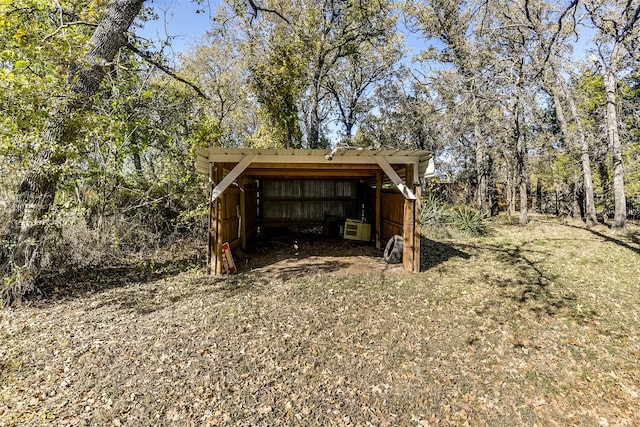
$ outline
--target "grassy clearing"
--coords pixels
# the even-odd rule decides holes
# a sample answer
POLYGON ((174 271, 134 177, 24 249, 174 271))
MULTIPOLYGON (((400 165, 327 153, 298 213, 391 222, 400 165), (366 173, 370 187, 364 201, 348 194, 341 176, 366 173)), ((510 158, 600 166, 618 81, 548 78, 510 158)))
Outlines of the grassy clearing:
POLYGON ((59 282, 59 297, 0 312, 0 424, 5 425, 437 425, 640 425, 640 259, 639 228, 632 227, 628 236, 614 236, 604 227, 589 231, 580 226, 539 218, 525 228, 494 221, 490 236, 423 243, 423 273, 415 275, 372 269, 369 274, 306 273, 286 280, 256 271, 227 278, 208 278, 192 266, 192 257, 175 263, 133 264, 76 278, 72 286, 59 282))

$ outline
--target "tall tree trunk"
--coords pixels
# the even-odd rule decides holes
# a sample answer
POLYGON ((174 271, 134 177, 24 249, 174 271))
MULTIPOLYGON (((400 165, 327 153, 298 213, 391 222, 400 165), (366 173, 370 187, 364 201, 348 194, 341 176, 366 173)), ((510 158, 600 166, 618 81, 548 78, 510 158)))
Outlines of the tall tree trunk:
POLYGON ((489 173, 488 180, 488 202, 491 216, 498 215, 499 211, 499 206, 497 190, 496 181, 495 171, 493 165, 493 156, 489 153, 487 157, 487 164, 489 173))
POLYGON ((515 177, 511 176, 513 177, 509 183, 509 190, 508 194, 509 200, 509 207, 508 211, 510 217, 515 215, 516 203, 516 185, 515 177))
POLYGON ((585 212, 584 214, 587 227, 591 227, 597 224, 597 217, 595 203, 593 183, 591 167, 589 143, 579 115, 574 99, 570 95, 569 100, 569 104, 575 121, 581 148, 581 162, 583 178, 583 183, 585 203, 585 212))
POLYGON ((606 163, 607 159, 607 154, 604 154, 602 160, 596 163, 598 166, 598 173, 600 177, 603 193, 603 201, 604 205, 603 210, 603 219, 606 224, 607 218, 610 211, 612 207, 611 186, 611 180, 610 171, 606 163))
POLYGON ((320 136, 320 127, 321 123, 320 112, 320 105, 321 77, 322 69, 324 66, 324 62, 322 58, 317 59, 316 69, 313 74, 312 79, 311 93, 310 120, 309 133, 308 137, 309 147, 313 149, 319 148, 320 136))
POLYGON ((516 167, 519 185, 520 201, 520 208, 519 225, 527 225, 529 221, 528 214, 528 197, 526 173, 526 145, 524 135, 519 134, 519 131, 517 137, 517 144, 516 167))
POLYGON ((520 206, 519 225, 527 225, 529 221, 528 214, 528 197, 527 184, 526 161, 527 148, 526 139, 526 130, 523 131, 524 127, 524 108, 521 104, 521 100, 518 94, 521 89, 520 83, 518 83, 516 91, 516 97, 514 109, 514 137, 516 145, 516 178, 518 183, 520 196, 520 206))
POLYGON ((320 132, 320 122, 319 109, 318 102, 315 96, 312 96, 312 102, 310 115, 309 142, 309 148, 315 149, 319 148, 320 132))
POLYGON ((573 177, 573 182, 570 187, 571 193, 571 215, 573 219, 578 219, 582 218, 582 199, 580 185, 581 184, 579 175, 576 171, 573 177))
POLYGON ((614 213, 614 220, 612 228, 615 231, 621 232, 626 230, 626 220, 627 212, 624 179, 624 171, 622 155, 622 145, 619 137, 617 111, 616 86, 615 70, 610 68, 605 72, 604 79, 604 83, 606 94, 606 107, 605 111, 607 131, 613 159, 613 179, 614 201, 615 206, 614 213))
POLYGON ((76 139, 77 131, 72 118, 76 113, 87 108, 90 97, 96 93, 106 73, 106 69, 114 59, 119 49, 127 43, 126 33, 140 10, 144 0, 115 0, 107 9, 104 16, 87 45, 88 52, 78 63, 69 75, 67 95, 51 107, 42 135, 43 150, 39 152, 31 167, 27 170, 18 188, 9 227, 4 240, 6 244, 1 254, 1 271, 6 274, 17 274, 10 289, 0 289, 0 297, 5 302, 9 303, 35 288, 35 282, 40 271, 42 255, 41 245, 46 217, 54 202, 59 174, 58 169, 66 160, 66 149, 76 139))
POLYGON ((479 122, 474 123, 474 134, 476 142, 475 158, 477 179, 476 201, 479 211, 488 216, 491 214, 491 206, 489 194, 489 172, 486 140, 481 133, 479 122))
POLYGON ((590 158, 590 149, 585 130, 580 117, 575 99, 563 77, 559 75, 557 77, 566 99, 575 125, 581 154, 581 162, 585 203, 584 219, 588 228, 597 224, 597 217, 595 203, 592 174, 590 158))
POLYGON ((536 206, 537 206, 538 213, 543 214, 545 213, 544 208, 545 202, 544 204, 543 197, 541 180, 539 178, 536 183, 536 196, 537 202, 536 206))

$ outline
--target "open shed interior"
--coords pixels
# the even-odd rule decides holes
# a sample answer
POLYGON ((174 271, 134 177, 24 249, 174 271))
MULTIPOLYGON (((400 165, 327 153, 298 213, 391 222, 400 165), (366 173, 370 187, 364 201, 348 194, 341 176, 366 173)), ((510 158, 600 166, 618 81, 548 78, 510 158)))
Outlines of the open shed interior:
POLYGON ((306 228, 315 230, 324 236, 370 242, 381 248, 394 235, 404 236, 405 242, 403 262, 405 270, 419 271, 419 218, 420 178, 430 173, 430 153, 422 151, 352 150, 304 150, 203 148, 198 150, 197 171, 210 177, 212 188, 210 202, 209 258, 212 275, 225 273, 224 249, 247 248, 258 234, 272 228, 306 228))

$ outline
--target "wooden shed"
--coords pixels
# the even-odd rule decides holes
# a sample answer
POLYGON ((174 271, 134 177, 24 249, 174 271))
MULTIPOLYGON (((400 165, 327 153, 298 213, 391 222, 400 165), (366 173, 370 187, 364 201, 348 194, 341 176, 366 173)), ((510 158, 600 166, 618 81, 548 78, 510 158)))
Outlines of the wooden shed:
POLYGON ((430 152, 410 150, 332 150, 212 148, 198 148, 196 166, 198 172, 209 176, 211 185, 210 206, 209 258, 211 274, 222 274, 222 246, 227 242, 232 249, 240 246, 243 250, 260 229, 277 226, 323 226, 329 228, 338 221, 342 225, 346 219, 369 222, 371 230, 371 240, 380 249, 395 234, 404 236, 403 266, 406 271, 416 272, 420 271, 420 178, 433 173, 433 163, 430 152))

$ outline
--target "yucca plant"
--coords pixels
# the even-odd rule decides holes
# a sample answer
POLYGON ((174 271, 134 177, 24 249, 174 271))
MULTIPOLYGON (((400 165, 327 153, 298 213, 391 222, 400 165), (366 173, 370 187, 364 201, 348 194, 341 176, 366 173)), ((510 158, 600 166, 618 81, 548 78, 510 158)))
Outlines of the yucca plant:
POLYGON ((479 211, 467 206, 455 206, 450 209, 449 213, 451 221, 455 227, 463 231, 476 235, 480 235, 485 234, 486 230, 485 216, 479 211))
POLYGON ((434 195, 429 194, 423 198, 422 203, 420 220, 422 225, 433 225, 447 223, 449 219, 449 210, 448 206, 434 195))

